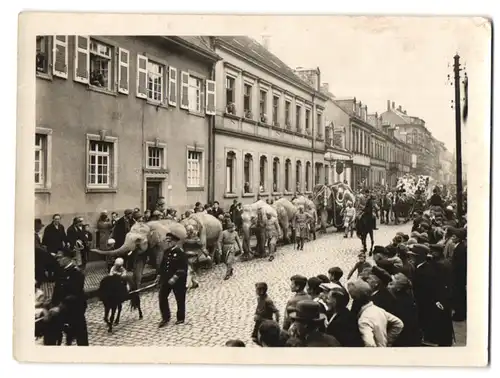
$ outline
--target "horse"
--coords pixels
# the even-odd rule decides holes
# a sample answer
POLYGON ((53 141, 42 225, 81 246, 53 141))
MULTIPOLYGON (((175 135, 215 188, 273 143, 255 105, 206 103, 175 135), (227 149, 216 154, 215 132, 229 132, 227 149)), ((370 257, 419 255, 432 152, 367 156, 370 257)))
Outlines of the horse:
POLYGON ((100 283, 98 291, 100 299, 104 306, 104 320, 108 327, 108 333, 112 333, 113 329, 113 325, 118 325, 122 309, 122 304, 128 300, 130 300, 130 306, 131 310, 138 310, 139 314, 139 319, 143 319, 143 315, 140 301, 139 290, 129 291, 126 284, 121 276, 111 275, 103 278, 100 283))
POLYGON ((369 256, 371 256, 373 251, 374 243, 374 239, 373 232, 374 228, 373 215, 364 212, 356 219, 355 226, 357 235, 361 240, 363 248, 363 252, 367 252, 367 248, 366 241, 368 234, 370 237, 371 244, 369 256))

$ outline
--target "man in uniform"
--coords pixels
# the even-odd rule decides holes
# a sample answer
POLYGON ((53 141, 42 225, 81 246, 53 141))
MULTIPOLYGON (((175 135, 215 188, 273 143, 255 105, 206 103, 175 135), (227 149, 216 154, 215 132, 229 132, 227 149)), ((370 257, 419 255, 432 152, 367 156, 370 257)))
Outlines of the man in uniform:
POLYGON ((265 229, 267 245, 269 249, 269 261, 274 261, 274 255, 276 248, 277 239, 281 238, 281 229, 278 222, 277 218, 273 218, 271 213, 266 213, 266 224, 265 229))
POLYGON ((298 211, 295 215, 293 219, 293 228, 294 228, 297 241, 297 249, 303 250, 304 245, 304 241, 307 237, 308 231, 308 226, 310 215, 304 211, 304 207, 305 206, 301 205, 298 207, 298 211))
POLYGON ((235 226, 232 222, 228 222, 227 227, 222 233, 220 241, 220 248, 219 248, 222 252, 222 260, 226 265, 226 274, 223 280, 228 280, 233 274, 233 266, 235 259, 235 247, 237 246, 241 252, 242 248, 237 232, 235 232, 235 226))
POLYGON ((84 290, 84 284, 85 278, 83 273, 76 266, 72 258, 68 256, 61 256, 59 263, 62 269, 61 274, 57 277, 51 301, 53 307, 63 307, 63 322, 67 325, 66 332, 67 333, 66 344, 70 346, 75 339, 78 346, 89 346, 87 326, 85 315, 87 307, 86 296, 84 290))
POLYGON ((173 290, 177 306, 177 319, 176 324, 183 324, 185 320, 185 315, 186 287, 188 267, 188 258, 181 246, 182 245, 181 236, 172 232, 167 234, 165 239, 162 243, 162 247, 166 248, 164 252, 162 261, 160 265, 159 276, 156 278, 160 285, 159 296, 159 304, 162 320, 159 324, 159 328, 163 328, 171 319, 171 314, 168 299, 169 295, 173 290))

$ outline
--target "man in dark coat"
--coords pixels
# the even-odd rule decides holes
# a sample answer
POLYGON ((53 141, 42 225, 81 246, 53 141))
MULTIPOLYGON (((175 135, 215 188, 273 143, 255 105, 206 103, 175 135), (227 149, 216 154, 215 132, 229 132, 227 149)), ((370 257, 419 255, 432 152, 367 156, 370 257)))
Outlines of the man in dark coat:
POLYGON ((177 306, 177 319, 176 324, 182 324, 185 320, 185 306, 187 286, 188 258, 181 246, 182 245, 181 236, 174 233, 169 233, 163 243, 162 248, 166 248, 164 252, 159 272, 158 280, 160 285, 159 296, 159 303, 162 319, 159 324, 159 328, 163 328, 171 319, 171 314, 168 299, 169 295, 173 290, 177 306))
POLYGON ((36 218, 34 222, 34 232, 35 230, 34 237, 34 242, 35 248, 40 248, 44 250, 48 249, 44 246, 42 246, 42 244, 39 233, 43 229, 44 225, 41 220, 42 219, 36 218))
POLYGON ((356 316, 347 307, 349 300, 349 296, 345 288, 338 286, 329 291, 326 302, 328 307, 327 314, 327 319, 326 333, 334 337, 338 340, 342 347, 363 347, 364 343, 361 337, 356 316))
MULTIPOLYGON (((78 260, 78 253, 81 257, 81 263, 80 267, 83 269, 85 268, 88 258, 88 254, 85 248, 85 243, 86 237, 84 228, 83 217, 75 217, 73 220, 73 224, 68 228, 67 233, 67 241, 69 245, 70 250, 74 251, 78 260)), ((80 264, 80 262, 77 263, 80 264)))
POLYGON ((46 246, 49 253, 57 254, 57 252, 63 249, 66 245, 67 239, 65 230, 64 226, 60 222, 61 218, 60 214, 55 214, 51 223, 45 228, 43 237, 42 244, 46 246))
POLYGON ((224 212, 222 208, 220 208, 220 205, 218 201, 214 201, 210 214, 217 218, 219 218, 220 215, 224 215, 224 212))
POLYGON ((78 346, 89 346, 87 327, 85 313, 87 306, 86 296, 84 290, 84 283, 85 279, 84 275, 74 264, 73 260, 67 256, 62 256, 59 261, 62 270, 56 281, 51 301, 53 306, 58 306, 63 308, 63 312, 64 323, 68 325, 66 330, 67 336, 66 344, 70 346, 75 339, 78 346))
POLYGON ((366 202, 365 206, 363 210, 363 213, 368 215, 372 219, 373 225, 373 229, 375 230, 379 230, 376 226, 376 218, 374 214, 375 201, 375 197, 374 196, 370 194, 368 188, 365 192, 366 202))
POLYGON ((452 278, 453 296, 453 308, 455 312, 453 316, 453 321, 465 321, 467 314, 467 234, 466 229, 462 228, 461 229, 451 228, 450 232, 457 238, 458 242, 454 250, 451 262, 452 262, 452 270, 453 274, 452 278))
POLYGON ((124 245, 126 234, 130 231, 132 220, 133 212, 130 208, 124 211, 124 216, 118 219, 114 225, 113 234, 113 238, 115 242, 114 248, 119 248, 124 245))
POLYGON ((422 244, 416 244, 411 246, 410 252, 413 256, 416 268, 413 285, 415 298, 419 315, 419 322, 423 332, 424 342, 440 346, 451 346, 453 342, 453 326, 451 316, 451 308, 450 303, 451 291, 447 277, 441 264, 437 262, 432 261, 432 255, 429 247, 422 244))
POLYGON ((290 314, 290 318, 294 322, 291 328, 290 333, 291 336, 298 339, 303 347, 337 347, 341 346, 338 340, 334 337, 320 331, 325 326, 323 317, 321 317, 321 308, 319 303, 312 300, 302 300, 297 303, 296 307, 296 311, 290 314))

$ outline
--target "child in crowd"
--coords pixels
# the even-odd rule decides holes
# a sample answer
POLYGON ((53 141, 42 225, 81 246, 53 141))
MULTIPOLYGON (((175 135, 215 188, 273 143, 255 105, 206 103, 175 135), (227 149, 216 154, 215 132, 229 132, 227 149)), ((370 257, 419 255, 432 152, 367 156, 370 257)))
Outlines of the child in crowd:
POLYGON ((363 270, 367 268, 369 269, 372 267, 370 263, 366 261, 366 254, 362 252, 358 256, 358 261, 354 266, 347 276, 347 281, 351 278, 355 271, 357 271, 358 275, 359 276, 363 270))
POLYGON ((334 267, 329 269, 328 274, 331 282, 340 286, 344 288, 345 287, 341 284, 340 280, 343 276, 343 272, 341 268, 339 267, 334 267))
POLYGON ((274 315, 278 324, 279 324, 279 312, 270 297, 267 295, 268 287, 267 283, 263 282, 255 283, 256 292, 257 296, 257 305, 254 318, 255 323, 253 331, 251 336, 253 341, 258 344, 258 331, 259 327, 263 320, 267 319, 272 320, 274 315))
POLYGON ((115 261, 113 266, 110 271, 109 275, 111 276, 115 275, 120 276, 123 278, 125 278, 127 274, 127 270, 124 267, 124 262, 123 258, 117 258, 115 261))

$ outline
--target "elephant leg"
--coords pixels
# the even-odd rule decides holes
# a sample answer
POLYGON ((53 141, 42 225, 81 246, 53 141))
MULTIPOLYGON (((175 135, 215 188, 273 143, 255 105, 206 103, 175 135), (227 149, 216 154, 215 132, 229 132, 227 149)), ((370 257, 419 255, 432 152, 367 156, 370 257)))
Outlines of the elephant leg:
POLYGON ((142 282, 143 272, 145 264, 144 259, 142 256, 138 256, 140 257, 137 257, 134 265, 133 274, 133 278, 135 287, 132 289, 134 290, 139 288, 142 282))

